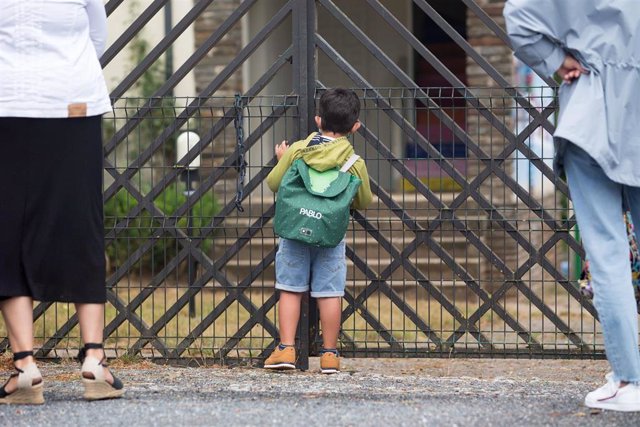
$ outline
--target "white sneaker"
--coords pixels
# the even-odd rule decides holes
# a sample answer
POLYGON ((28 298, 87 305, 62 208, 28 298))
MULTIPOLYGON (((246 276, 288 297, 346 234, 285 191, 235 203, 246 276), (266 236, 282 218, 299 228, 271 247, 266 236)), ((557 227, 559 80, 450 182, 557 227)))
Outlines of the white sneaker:
POLYGON ((587 394, 585 398, 585 404, 587 407, 627 412, 640 411, 640 385, 629 384, 623 387, 619 387, 619 383, 612 380, 612 375, 607 375, 607 383, 601 387, 587 394))

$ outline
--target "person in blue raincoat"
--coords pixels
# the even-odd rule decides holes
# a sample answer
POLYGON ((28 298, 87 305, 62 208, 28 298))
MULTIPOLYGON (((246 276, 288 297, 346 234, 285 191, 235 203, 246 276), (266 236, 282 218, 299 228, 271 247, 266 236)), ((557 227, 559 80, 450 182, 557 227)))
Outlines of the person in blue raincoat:
POLYGON ((554 164, 558 173, 566 174, 584 246, 589 259, 595 296, 594 301, 602 327, 607 357, 612 370, 606 377, 606 384, 585 396, 585 403, 588 407, 625 411, 640 411, 640 353, 638 347, 638 321, 632 285, 628 243, 623 218, 623 205, 630 209, 634 223, 640 224, 640 9, 636 0, 510 0, 504 10, 507 28, 516 56, 530 66, 540 75, 550 76, 556 73, 563 81, 559 93, 560 112, 554 139, 556 151, 554 164))

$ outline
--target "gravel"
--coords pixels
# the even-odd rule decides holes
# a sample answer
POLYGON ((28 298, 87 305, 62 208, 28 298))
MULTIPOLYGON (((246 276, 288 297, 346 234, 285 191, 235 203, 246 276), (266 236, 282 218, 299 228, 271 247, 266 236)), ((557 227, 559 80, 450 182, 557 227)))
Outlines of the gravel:
POLYGON ((146 363, 116 365, 115 369, 128 387, 124 399, 99 402, 85 402, 81 399, 82 387, 77 378, 77 365, 44 363, 40 367, 45 377, 45 406, 0 406, 0 425, 115 425, 149 426, 164 425, 241 425, 246 426, 295 425, 318 426, 337 425, 522 426, 640 426, 640 414, 592 411, 582 405, 583 395, 599 385, 608 367, 601 361, 463 360, 398 360, 345 360, 343 372, 328 377, 317 373, 317 360, 312 360, 312 368, 306 372, 270 372, 257 368, 200 367, 194 368, 159 366, 146 363))

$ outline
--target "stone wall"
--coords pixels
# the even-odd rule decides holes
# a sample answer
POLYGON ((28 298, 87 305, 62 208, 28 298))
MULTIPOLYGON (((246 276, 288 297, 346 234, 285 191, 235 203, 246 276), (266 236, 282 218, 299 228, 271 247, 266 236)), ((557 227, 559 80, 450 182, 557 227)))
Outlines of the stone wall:
MULTIPOLYGON (((555 233, 523 202, 517 198, 501 179, 492 174, 481 186, 481 192, 498 210, 536 248, 538 248, 555 233)), ((467 30, 469 43, 512 85, 514 81, 514 71, 512 50, 471 11, 468 11, 467 30)), ((513 111, 515 104, 507 93, 470 58, 467 58, 467 71, 468 85, 473 93, 480 97, 483 103, 489 106, 499 122, 514 130, 513 111)), ((529 253, 512 238, 495 224, 487 224, 491 226, 483 235, 484 240, 500 258, 504 260, 511 269, 515 270, 530 257, 529 253)), ((476 112, 470 112, 467 130, 473 137, 477 138, 482 149, 494 159, 501 152, 507 143, 506 138, 493 126, 476 112)), ((475 0, 498 25, 505 29, 503 14, 505 0, 475 0)), ((533 286, 543 285, 555 282, 537 263, 523 278, 533 286)), ((543 195, 533 194, 539 204, 559 218, 561 212, 556 205, 560 203, 554 191, 543 195)), ((493 282, 492 277, 502 278, 502 274, 487 264, 481 274, 490 289, 501 284, 501 280, 493 282)), ((554 265, 566 257, 566 250, 551 250, 545 255, 554 265)), ((500 166, 512 177, 513 162, 509 159, 500 166)), ((484 167, 475 162, 480 167, 470 174, 478 174, 484 167)))
MULTIPOLYGON (((511 49, 484 24, 472 11, 468 11, 467 24, 467 38, 470 44, 504 76, 508 77, 512 75, 512 60, 511 49)), ((468 58, 467 73, 468 86, 473 87, 496 87, 495 81, 491 78, 472 60, 468 58)), ((505 2, 504 0, 475 0, 489 16, 499 25, 504 29, 504 20, 502 13, 505 2)))
MULTIPOLYGON (((235 57, 242 47, 242 30, 240 23, 230 30, 223 38, 207 55, 198 65, 195 69, 196 87, 197 94, 201 92, 224 68, 235 57)), ((240 4, 241 0, 216 0, 207 9, 197 20, 195 24, 195 38, 196 48, 200 47, 240 4)), ((222 87, 214 96, 232 96, 237 92, 242 91, 242 79, 241 72, 236 72, 222 87)))
MULTIPOLYGON (((513 72, 513 62, 511 49, 482 22, 472 11, 468 11, 467 28, 467 39, 477 52, 503 76, 511 84, 513 72)), ((511 127, 511 101, 498 83, 483 70, 471 57, 467 57, 467 84, 471 91, 486 107, 490 107, 491 111, 501 124, 511 127)), ((494 157, 500 153, 506 143, 504 136, 474 109, 469 106, 467 130, 472 137, 478 138, 477 142, 484 151, 494 157)), ((490 17, 504 28, 504 20, 502 16, 504 1, 476 0, 490 17)), ((478 170, 472 171, 470 175, 475 175, 484 168, 480 165, 478 170)), ((494 190, 492 197, 499 197, 494 190)), ((495 200, 501 204, 507 200, 495 200)))
MULTIPOLYGON (((477 52, 501 74, 511 85, 513 74, 513 62, 511 49, 488 27, 480 19, 473 11, 469 10, 467 16, 467 39, 477 52)), ((472 58, 467 57, 467 81, 471 94, 477 96, 482 103, 489 108, 498 123, 512 129, 512 102, 499 84, 482 69, 472 58)), ((502 133, 469 104, 467 132, 491 159, 495 159, 504 149, 508 142, 502 133)), ((499 258, 503 260, 514 271, 522 261, 517 243, 495 223, 491 223, 486 216, 481 236, 483 240, 499 258)), ((497 210, 501 215, 517 226, 518 205, 511 191, 497 175, 491 174, 480 186, 481 193, 497 210)), ((481 280, 489 291, 502 284, 504 274, 492 267, 488 261, 484 260, 481 270, 481 280)), ((504 29, 504 19, 502 15, 505 1, 501 0, 475 0, 485 12, 504 29)), ((486 168, 486 163, 481 162, 474 154, 470 157, 468 171, 470 181, 486 168)), ((511 166, 510 161, 499 166, 509 174, 511 166)))
MULTIPOLYGON (((223 70, 236 56, 242 47, 242 25, 239 21, 207 54, 195 68, 196 93, 200 94, 223 70)), ((211 108, 202 108, 201 113, 202 117, 198 124, 198 132, 201 136, 208 131, 215 120, 223 114, 226 108, 233 105, 232 96, 243 91, 242 76, 242 70, 240 66, 221 87, 212 94, 213 97, 230 97, 226 99, 218 99, 211 102, 211 108)), ((241 0, 217 0, 211 4, 195 22, 195 50, 203 45, 208 39, 240 4, 241 0)), ((207 174, 221 163, 235 150, 236 140, 233 125, 229 125, 205 150, 202 154, 202 173, 207 174)), ((215 185, 215 193, 225 202, 230 198, 235 196, 235 171, 230 170, 226 176, 215 185)))

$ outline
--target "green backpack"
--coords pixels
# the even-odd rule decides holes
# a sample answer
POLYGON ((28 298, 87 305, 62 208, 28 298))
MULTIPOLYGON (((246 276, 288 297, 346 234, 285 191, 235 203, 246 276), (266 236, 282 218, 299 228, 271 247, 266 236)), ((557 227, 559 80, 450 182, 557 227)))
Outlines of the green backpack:
POLYGON ((283 177, 277 194, 276 209, 274 221, 274 231, 278 236, 315 246, 324 247, 336 247, 344 237, 348 226, 350 215, 350 206, 362 181, 347 171, 360 156, 353 154, 342 167, 319 172, 310 167, 301 159, 295 160, 283 177))

